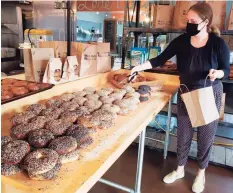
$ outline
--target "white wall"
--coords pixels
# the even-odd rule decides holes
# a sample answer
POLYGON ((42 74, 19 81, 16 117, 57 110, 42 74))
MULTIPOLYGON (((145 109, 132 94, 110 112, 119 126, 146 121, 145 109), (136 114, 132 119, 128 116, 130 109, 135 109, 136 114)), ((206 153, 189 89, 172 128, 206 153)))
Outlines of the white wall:
POLYGON ((96 12, 77 12, 77 20, 81 20, 90 21, 94 22, 103 23, 103 21, 105 17, 106 13, 104 12, 99 12, 99 14, 96 14, 96 12))

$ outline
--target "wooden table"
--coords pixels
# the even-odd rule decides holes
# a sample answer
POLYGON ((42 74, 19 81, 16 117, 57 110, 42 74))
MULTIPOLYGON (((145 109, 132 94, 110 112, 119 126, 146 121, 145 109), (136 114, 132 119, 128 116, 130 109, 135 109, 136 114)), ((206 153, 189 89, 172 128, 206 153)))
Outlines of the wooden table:
MULTIPOLYGON (((126 191, 139 193, 141 186, 141 178, 144 148, 145 134, 145 129, 147 125, 154 117, 168 102, 171 98, 172 94, 176 91, 179 85, 179 81, 177 76, 149 73, 145 73, 146 76, 164 81, 164 93, 159 93, 152 97, 149 101, 139 104, 139 107, 133 112, 126 116, 119 116, 114 127, 106 130, 100 130, 96 133, 92 134, 95 142, 85 150, 80 151, 82 158, 77 161, 63 165, 57 179, 49 181, 38 181, 30 180, 26 173, 21 173, 8 177, 2 176, 2 193, 9 193, 39 192, 48 193, 83 193, 88 192, 95 183, 99 181, 126 191), (100 178, 104 175, 104 174, 138 136, 140 134, 139 146, 138 163, 135 189, 127 188, 100 178)), ((2 105, 2 135, 9 135, 11 125, 9 119, 16 112, 23 111, 28 105, 39 102, 41 103, 50 98, 66 92, 71 92, 83 89, 88 86, 92 86, 98 88, 111 86, 107 80, 108 73, 106 73, 64 84, 58 85, 49 90, 9 103, 2 105)))

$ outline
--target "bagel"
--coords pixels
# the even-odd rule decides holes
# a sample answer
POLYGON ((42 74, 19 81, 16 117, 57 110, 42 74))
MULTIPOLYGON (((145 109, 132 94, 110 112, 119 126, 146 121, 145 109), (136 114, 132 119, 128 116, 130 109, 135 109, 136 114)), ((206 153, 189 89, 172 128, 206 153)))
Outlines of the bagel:
POLYGON ((18 165, 11 165, 5 164, 1 164, 1 174, 5 176, 8 176, 13 175, 17 173, 21 172, 21 170, 18 165))
POLYGON ((99 100, 104 104, 112 104, 116 99, 116 97, 112 96, 114 97, 106 96, 101 96, 99 100))
POLYGON ((22 167, 32 175, 37 175, 45 173, 53 169, 57 163, 59 159, 59 156, 56 151, 46 148, 41 148, 43 149, 38 149, 28 154, 25 158, 23 162, 22 167))
POLYGON ((74 98, 79 97, 83 97, 88 94, 84 91, 78 91, 76 92, 75 92, 72 94, 76 97, 74 98))
POLYGON ((84 105, 85 106, 86 106, 91 110, 93 111, 98 109, 102 106, 102 102, 98 100, 89 100, 85 102, 84 105))
POLYGON ((87 87, 82 90, 84 91, 88 94, 94 94, 96 90, 95 88, 91 87, 87 87))
POLYGON ((87 98, 89 100, 98 100, 100 96, 97 94, 88 94, 84 97, 87 98))
POLYGON ((13 98, 14 96, 12 92, 7 90, 3 90, 1 93, 1 100, 7 100, 13 98))
POLYGON ((28 140, 29 144, 36 148, 39 148, 46 147, 54 138, 53 134, 49 131, 44 129, 40 129, 32 131, 29 133, 28 140))
POLYGON ((152 90, 150 86, 146 85, 140 85, 138 88, 138 90, 144 90, 148 92, 150 92, 152 90))
POLYGON ((45 126, 45 129, 47 129, 53 133, 53 135, 57 136, 65 134, 66 130, 73 124, 69 122, 64 122, 63 120, 59 119, 57 120, 52 120, 47 122, 45 126))
POLYGON ((29 91, 35 91, 40 90, 39 84, 35 83, 28 83, 27 88, 29 91))
POLYGON ((66 133, 68 136, 71 136, 76 139, 77 143, 78 142, 84 137, 90 134, 91 132, 91 130, 85 127, 80 127, 80 126, 76 128, 74 127, 69 128, 66 133))
POLYGON ((70 101, 76 96, 74 94, 70 93, 64 93, 66 94, 62 94, 59 98, 60 100, 64 101, 68 102, 66 101, 70 101))
POLYGON ((1 156, 1 162, 5 164, 11 165, 15 165, 21 162, 21 161, 25 156, 26 154, 30 152, 30 147, 28 143, 24 141, 20 140, 14 140, 16 141, 12 141, 2 147, 1 156))
POLYGON ((79 159, 79 150, 77 149, 73 151, 66 154, 60 155, 60 160, 62 164, 63 164, 75 161, 79 159))
POLYGON ((24 124, 28 123, 30 119, 34 118, 36 115, 33 113, 29 111, 27 111, 23 113, 18 113, 12 116, 11 121, 12 125, 15 126, 20 124, 24 124))
POLYGON ((65 109, 67 111, 72 111, 76 110, 79 106, 79 104, 77 102, 73 101, 70 102, 69 100, 68 102, 64 102, 61 106, 60 108, 65 109))
POLYGON ((37 174, 37 175, 32 172, 29 171, 28 174, 31 179, 36 180, 51 180, 55 178, 56 178, 56 176, 62 165, 60 161, 58 161, 56 165, 50 170, 47 172, 41 174, 37 174))
POLYGON ((45 125, 48 120, 45 116, 37 116, 33 118, 32 118, 30 123, 34 125, 32 126, 36 129, 43 129, 45 125))
POLYGON ((40 114, 42 110, 46 109, 46 106, 42 104, 33 104, 29 106, 26 111, 28 111, 34 113, 35 115, 39 115, 40 114))
POLYGON ((111 88, 102 88, 102 89, 96 92, 96 94, 98 94, 101 98, 101 96, 105 97, 103 96, 107 96, 113 92, 113 89, 111 88))
POLYGON ((11 90, 14 96, 20 96, 28 93, 30 91, 28 89, 22 86, 20 87, 12 87, 11 90))
POLYGON ((46 102, 46 107, 51 108, 58 108, 62 105, 63 101, 58 99, 54 100, 56 99, 51 99, 46 102))
POLYGON ((71 101, 76 103, 80 106, 84 106, 83 105, 87 100, 88 99, 80 96, 76 97, 71 101))
POLYGON ((44 83, 40 83, 39 85, 40 89, 45 89, 52 86, 50 85, 52 84, 44 83))
POLYGON ((61 114, 63 110, 59 108, 53 109, 55 108, 47 108, 49 109, 42 110, 41 115, 46 117, 47 121, 58 119, 61 114))
POLYGON ((26 139, 29 132, 33 130, 34 128, 29 127, 32 125, 30 124, 21 124, 16 126, 15 126, 11 128, 11 132, 10 134, 13 139, 17 139, 19 140, 26 139))
POLYGON ((1 136, 1 146, 3 146, 7 144, 12 141, 12 138, 9 136, 1 136))
POLYGON ((117 113, 121 110, 120 109, 117 105, 109 104, 105 104, 100 108, 103 110, 109 111, 109 112, 113 113, 117 113))
POLYGON ((93 138, 89 136, 87 136, 83 138, 78 142, 78 147, 81 148, 86 148, 93 143, 93 138))
POLYGON ((65 122, 68 122, 73 123, 77 121, 78 117, 82 116, 82 112, 78 111, 67 111, 65 112, 60 115, 60 119, 65 122))
POLYGON ((18 80, 11 78, 4 78, 6 79, 2 79, 1 82, 2 85, 11 85, 15 83, 16 82, 18 82, 18 80))
POLYGON ((60 155, 66 154, 71 152, 73 151, 77 148, 77 144, 76 139, 70 136, 62 136, 64 137, 60 137, 53 140, 51 142, 49 145, 49 148, 54 150, 60 155))
POLYGON ((128 85, 124 85, 123 88, 126 92, 127 93, 131 93, 135 92, 134 88, 132 86, 128 85))
POLYGON ((18 87, 24 87, 28 85, 28 82, 23 80, 19 80, 21 81, 17 81, 13 83, 13 86, 18 87))

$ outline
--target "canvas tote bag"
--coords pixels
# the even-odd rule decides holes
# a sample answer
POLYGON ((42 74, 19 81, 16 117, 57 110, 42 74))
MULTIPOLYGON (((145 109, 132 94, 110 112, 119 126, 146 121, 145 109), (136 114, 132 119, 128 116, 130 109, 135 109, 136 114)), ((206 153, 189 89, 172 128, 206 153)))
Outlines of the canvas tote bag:
MULTIPOLYGON (((183 93, 182 89, 180 89, 181 93, 181 97, 186 107, 192 126, 193 127, 197 127, 201 126, 206 125, 214 121, 219 119, 219 114, 215 101, 215 99, 212 86, 208 86, 203 88, 190 91, 183 93)), ((188 90, 187 86, 184 85, 186 88, 188 90)))

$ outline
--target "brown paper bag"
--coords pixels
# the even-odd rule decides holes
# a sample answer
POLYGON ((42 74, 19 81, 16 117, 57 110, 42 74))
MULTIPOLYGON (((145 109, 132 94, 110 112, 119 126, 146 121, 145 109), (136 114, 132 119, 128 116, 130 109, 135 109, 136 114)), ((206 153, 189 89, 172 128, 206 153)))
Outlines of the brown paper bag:
POLYGON ((77 48, 78 62, 80 65, 80 77, 88 76, 97 74, 97 45, 84 43, 77 42, 76 44, 77 48))
POLYGON ((227 30, 233 30, 233 4, 231 7, 230 13, 228 19, 227 26, 227 30))
POLYGON ((60 58, 51 58, 49 61, 44 74, 43 81, 44 83, 57 84, 68 82, 68 81, 67 66, 64 66, 64 72, 62 77, 62 63, 60 58))
POLYGON ((201 89, 193 90, 193 91, 181 94, 182 99, 184 102, 190 119, 192 126, 193 127, 197 127, 205 125, 210 123, 215 120, 219 119, 219 113, 216 106, 213 90, 212 86, 208 87, 202 88, 201 89))
POLYGON ((220 112, 220 116, 219 120, 223 120, 224 118, 225 102, 226 94, 227 93, 223 93, 222 96, 221 105, 220 112))
POLYGON ((173 29, 184 29, 186 26, 187 25, 187 21, 186 17, 190 7, 195 4, 199 2, 197 1, 176 1, 175 9, 174 10, 173 25, 173 29))
POLYGON ((153 24, 153 28, 166 29, 171 29, 172 27, 172 23, 174 11, 174 6, 170 5, 155 5, 154 7, 153 24))
POLYGON ((214 15, 212 23, 212 25, 217 27, 221 30, 224 29, 226 14, 226 1, 211 1, 207 0, 206 2, 211 5, 214 15))
POLYGON ((31 49, 23 49, 24 63, 24 65, 25 69, 24 67, 25 73, 25 79, 29 81, 35 81, 35 77, 34 72, 32 58, 31 49))
MULTIPOLYGON (((42 48, 52 48, 54 49, 54 53, 56 58, 61 58, 61 61, 64 63, 67 57, 67 41, 42 41, 44 42, 39 42, 39 47, 42 48)), ((75 56, 77 55, 76 42, 71 42, 71 56, 75 56)))
POLYGON ((51 48, 33 48, 31 49, 25 49, 24 52, 24 56, 25 74, 26 80, 31 81, 38 82, 42 82, 43 76, 47 65, 50 58, 54 57, 54 50, 51 48))
POLYGON ((111 71, 111 64, 110 47, 110 43, 97 43, 97 72, 99 73, 103 73, 111 71))

